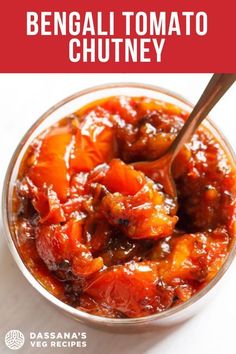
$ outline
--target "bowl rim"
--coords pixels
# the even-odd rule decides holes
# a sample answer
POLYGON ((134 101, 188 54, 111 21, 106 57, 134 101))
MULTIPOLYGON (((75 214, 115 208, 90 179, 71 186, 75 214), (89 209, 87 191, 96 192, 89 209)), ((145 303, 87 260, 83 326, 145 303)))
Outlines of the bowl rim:
MULTIPOLYGON (((94 86, 77 92, 61 100, 50 108, 37 119, 24 135, 17 146, 12 156, 7 169, 4 180, 2 198, 2 210, 3 232, 9 248, 13 257, 19 268, 29 283, 45 298, 55 306, 76 319, 92 324, 96 324, 121 326, 141 324, 169 318, 173 315, 182 312, 201 299, 216 285, 231 265, 236 253, 236 237, 233 241, 229 252, 225 261, 213 279, 202 289, 185 302, 170 308, 162 312, 151 315, 135 318, 110 318, 102 316, 97 316, 75 308, 63 302, 49 292, 32 274, 23 261, 16 247, 10 227, 8 202, 8 198, 11 176, 19 155, 25 143, 29 138, 35 129, 51 115, 55 111, 71 101, 80 97, 99 91, 110 89, 121 88, 142 89, 152 91, 166 95, 181 102, 191 108, 194 105, 184 97, 168 89, 153 85, 133 82, 120 82, 116 83, 110 83, 94 86)), ((231 159, 236 165, 236 157, 231 145, 217 126, 207 116, 206 120, 210 123, 211 128, 219 135, 221 140, 225 145, 231 159)))

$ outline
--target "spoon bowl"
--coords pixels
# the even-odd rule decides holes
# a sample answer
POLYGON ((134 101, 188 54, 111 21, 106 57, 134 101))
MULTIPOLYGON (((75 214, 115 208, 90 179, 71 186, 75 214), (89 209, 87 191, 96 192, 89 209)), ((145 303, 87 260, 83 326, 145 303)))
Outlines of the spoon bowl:
POLYGON ((163 187, 165 192, 171 196, 175 199, 175 202, 177 202, 177 193, 175 183, 172 175, 171 168, 171 154, 167 153, 157 160, 146 162, 137 162, 132 164, 134 168, 141 171, 147 176, 151 178, 156 182, 160 183, 163 187))

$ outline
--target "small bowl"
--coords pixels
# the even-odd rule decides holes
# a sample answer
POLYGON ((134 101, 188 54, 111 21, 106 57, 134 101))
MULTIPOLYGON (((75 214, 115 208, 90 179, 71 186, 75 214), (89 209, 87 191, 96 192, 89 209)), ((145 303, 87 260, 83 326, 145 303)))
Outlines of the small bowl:
MULTIPOLYGON (((23 157, 30 143, 44 130, 60 119, 72 113, 87 104, 93 101, 111 96, 121 95, 136 96, 145 96, 175 104, 187 111, 191 111, 193 106, 184 98, 168 90, 154 86, 134 83, 115 83, 95 87, 79 92, 59 102, 42 115, 33 125, 24 136, 15 151, 9 165, 6 175, 4 185, 2 205, 3 221, 5 228, 5 234, 11 252, 18 266, 28 281, 37 291, 58 308, 75 319, 100 328, 111 328, 116 330, 121 329, 126 331, 130 329, 137 331, 139 327, 147 329, 162 325, 171 325, 185 320, 195 314, 204 302, 213 294, 217 284, 231 264, 235 254, 236 248, 235 235, 232 235, 231 249, 223 265, 214 278, 200 291, 193 296, 187 301, 181 304, 171 308, 161 313, 139 318, 132 318, 116 319, 97 316, 87 313, 72 307, 62 302, 46 290, 31 273, 23 261, 19 252, 13 226, 15 216, 13 210, 13 194, 20 165, 23 157)), ((208 130, 210 130, 221 144, 227 155, 231 159, 231 163, 236 169, 236 158, 229 144, 223 135, 209 119, 206 119, 203 124, 208 130)))

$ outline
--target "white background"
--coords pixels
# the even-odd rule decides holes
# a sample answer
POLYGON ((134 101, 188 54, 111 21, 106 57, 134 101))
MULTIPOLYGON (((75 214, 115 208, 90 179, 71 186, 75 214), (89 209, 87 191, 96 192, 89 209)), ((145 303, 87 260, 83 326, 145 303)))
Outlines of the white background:
MULTIPOLYGON (((1 223, 0 231, 0 353, 5 354, 11 352, 4 344, 4 337, 6 332, 11 329, 20 329, 27 337, 30 331, 86 331, 88 348, 84 349, 51 349, 52 352, 78 353, 129 354, 153 353, 168 354, 236 354, 235 338, 236 306, 236 261, 232 265, 213 300, 195 317, 181 325, 172 328, 158 329, 154 332, 137 334, 114 334, 90 328, 85 325, 66 317, 45 300, 28 283, 18 269, 4 241, 1 223)), ((10 158, 21 137, 37 118, 51 106, 70 94, 90 86, 110 82, 129 81, 155 84, 172 90, 183 95, 192 102, 196 101, 211 76, 207 74, 107 74, 77 74, 21 75, 0 75, 0 188, 2 189, 3 178, 10 158)), ((235 132, 236 126, 236 86, 234 86, 212 112, 211 116, 227 137, 236 150, 236 144, 235 132)), ((31 349, 27 339, 24 348, 18 351, 25 354, 32 353, 50 353, 48 349, 31 349)))

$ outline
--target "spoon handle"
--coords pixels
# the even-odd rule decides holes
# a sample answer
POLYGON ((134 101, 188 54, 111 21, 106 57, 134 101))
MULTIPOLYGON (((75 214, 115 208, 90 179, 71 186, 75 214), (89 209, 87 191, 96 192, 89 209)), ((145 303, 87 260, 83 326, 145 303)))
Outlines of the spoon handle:
POLYGON ((236 74, 214 74, 208 84, 202 95, 189 116, 185 124, 170 147, 167 153, 172 162, 184 144, 190 141, 191 137, 196 130, 199 125, 215 105, 226 92, 234 82, 236 79, 236 74))

